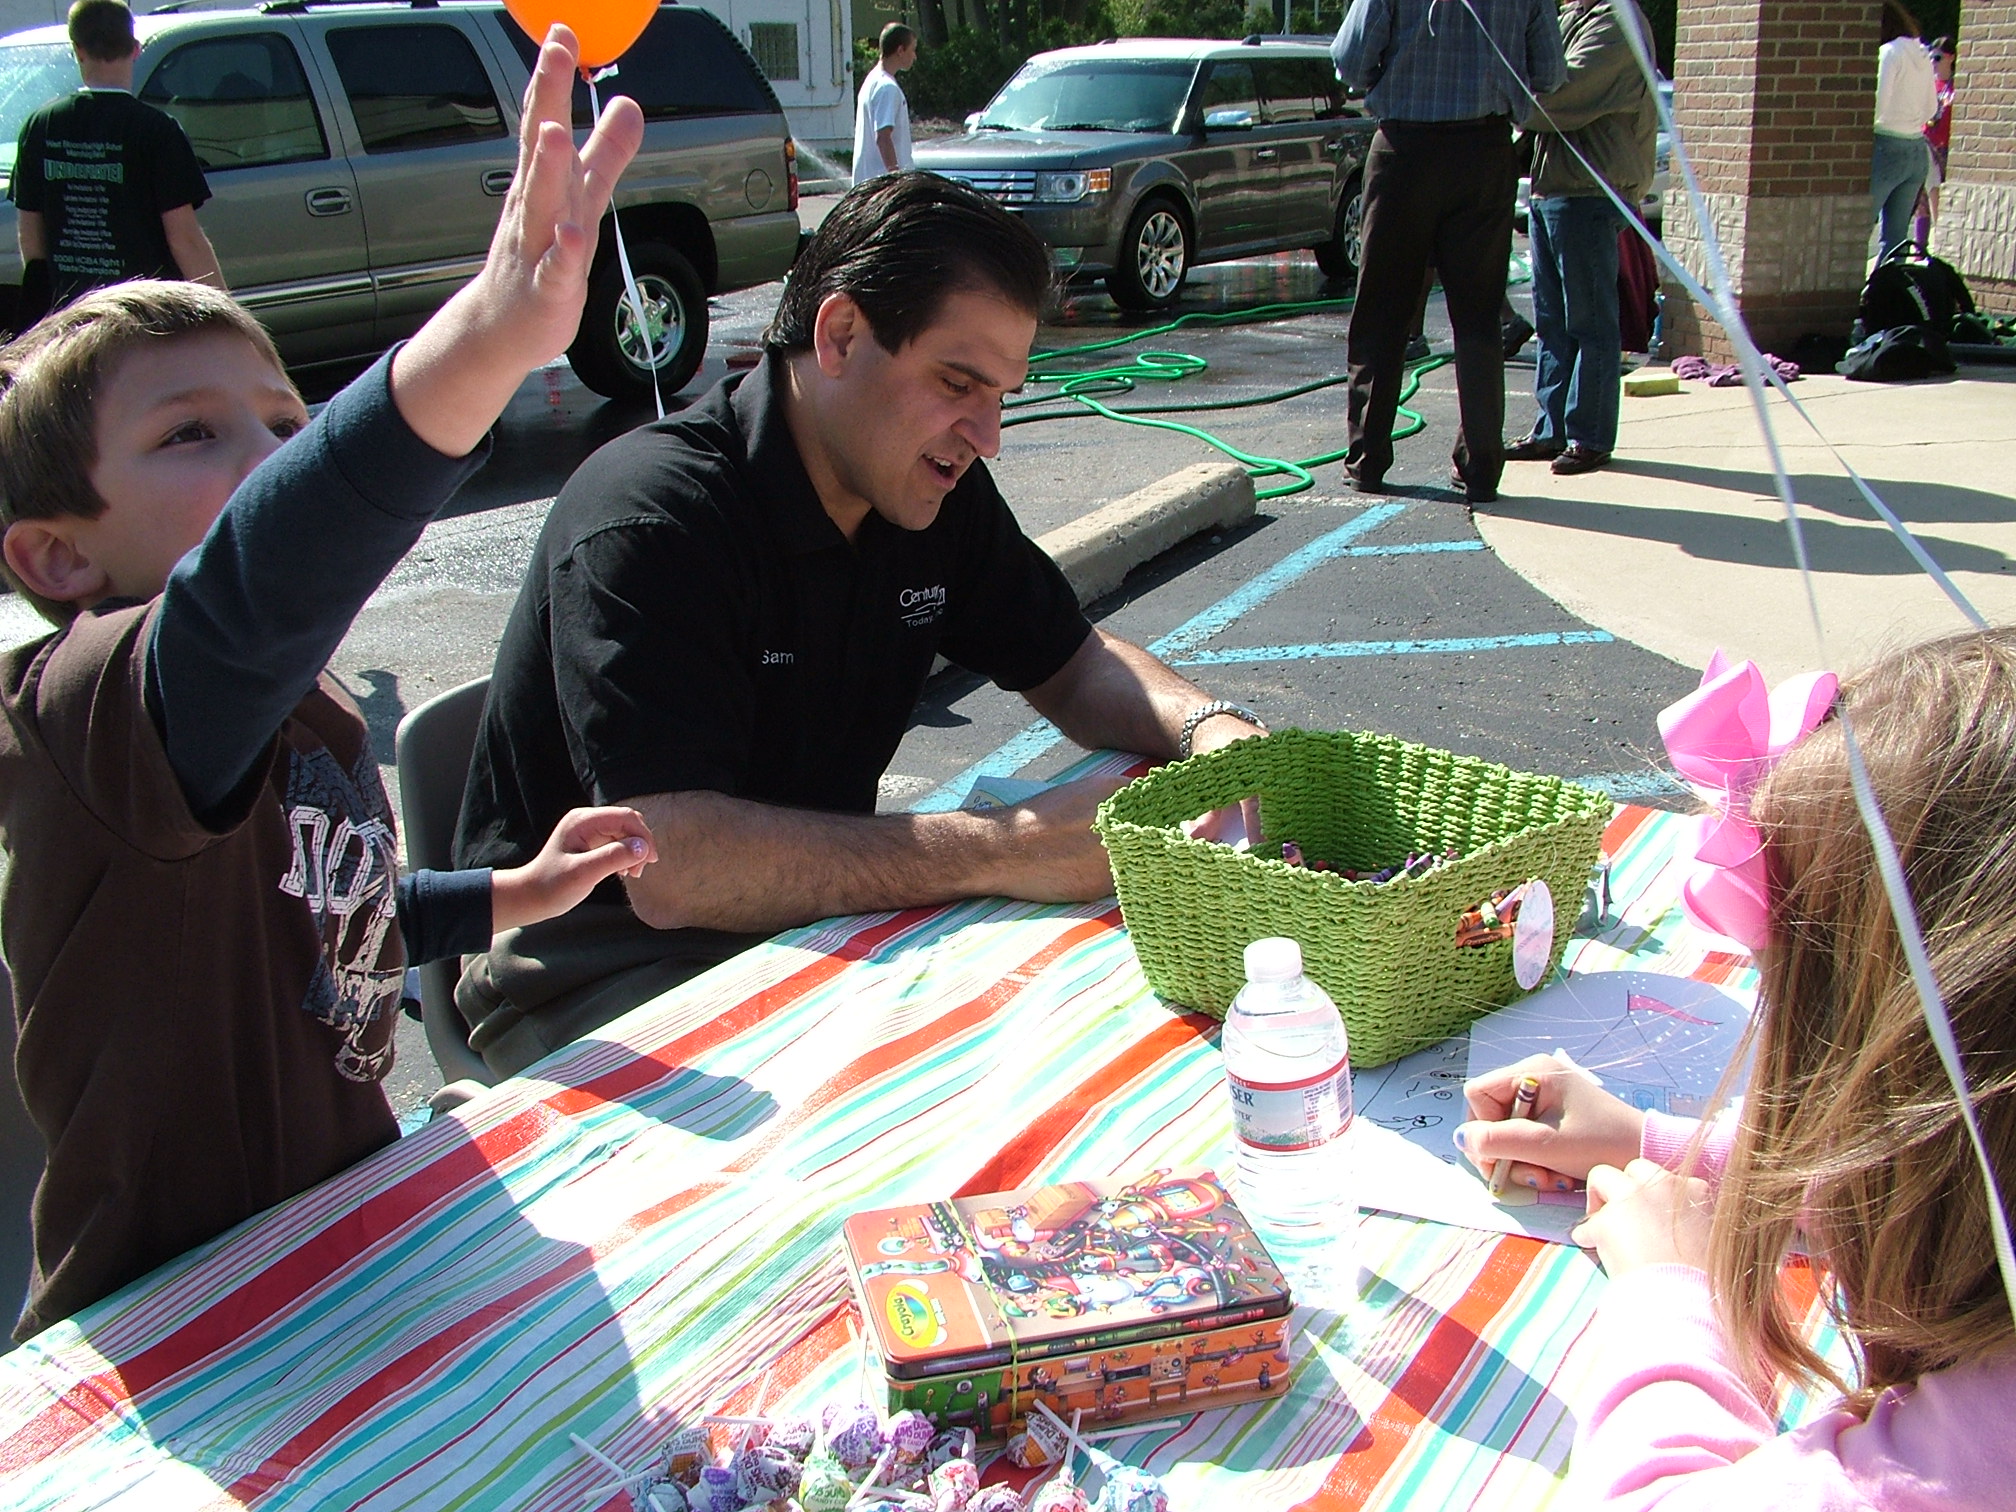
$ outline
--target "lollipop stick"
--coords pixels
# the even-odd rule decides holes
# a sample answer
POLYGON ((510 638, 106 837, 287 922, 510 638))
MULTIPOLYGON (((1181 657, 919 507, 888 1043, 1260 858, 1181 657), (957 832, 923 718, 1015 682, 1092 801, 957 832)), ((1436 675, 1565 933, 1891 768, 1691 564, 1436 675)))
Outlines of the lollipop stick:
POLYGON ((569 1437, 572 1443, 583 1452, 620 1479, 622 1485, 627 1485, 640 1477, 626 1471, 612 1459, 595 1448, 578 1434, 570 1432, 569 1437))

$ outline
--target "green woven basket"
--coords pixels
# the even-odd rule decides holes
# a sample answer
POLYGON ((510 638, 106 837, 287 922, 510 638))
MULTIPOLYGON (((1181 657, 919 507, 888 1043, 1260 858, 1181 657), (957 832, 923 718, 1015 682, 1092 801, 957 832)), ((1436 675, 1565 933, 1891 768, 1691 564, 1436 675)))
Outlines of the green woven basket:
POLYGON ((1374 1067, 1441 1040, 1517 996, 1510 940, 1461 949, 1453 943, 1461 915, 1497 890, 1544 877, 1556 901, 1557 925, 1552 964, 1558 965, 1613 807, 1607 796, 1573 784, 1377 734, 1283 730, 1157 769, 1114 794, 1100 808, 1095 822, 1109 853, 1122 912, 1148 983, 1166 999, 1222 1016, 1243 984, 1243 948, 1258 937, 1287 936, 1300 942, 1307 971, 1340 1005, 1355 1064, 1374 1067), (1247 852, 1184 837, 1180 822, 1257 793, 1267 843, 1247 852), (1297 841, 1306 857, 1358 870, 1376 870, 1411 853, 1456 850, 1459 858, 1417 877, 1374 884, 1284 864, 1279 858, 1283 839, 1297 841))

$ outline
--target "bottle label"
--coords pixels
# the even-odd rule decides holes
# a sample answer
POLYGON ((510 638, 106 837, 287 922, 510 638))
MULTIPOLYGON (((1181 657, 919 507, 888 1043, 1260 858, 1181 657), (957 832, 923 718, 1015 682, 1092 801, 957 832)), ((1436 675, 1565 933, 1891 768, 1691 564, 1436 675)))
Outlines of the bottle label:
POLYGON ((1241 1144, 1270 1152, 1292 1152, 1319 1147, 1339 1137, 1354 1116, 1348 1055, 1323 1073, 1286 1083, 1251 1082, 1227 1071, 1227 1080, 1234 1114, 1235 1134, 1241 1144))

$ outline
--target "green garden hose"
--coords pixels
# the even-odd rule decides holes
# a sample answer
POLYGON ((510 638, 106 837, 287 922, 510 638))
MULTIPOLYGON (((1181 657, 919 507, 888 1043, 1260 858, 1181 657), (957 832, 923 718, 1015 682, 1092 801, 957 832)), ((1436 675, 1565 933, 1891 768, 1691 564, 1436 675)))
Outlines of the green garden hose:
MULTIPOLYGON (((1193 354, 1149 349, 1118 365, 1086 369, 1054 369, 1051 364, 1131 345, 1193 324, 1215 326, 1263 322, 1325 311, 1347 311, 1356 299, 1345 298, 1271 304, 1235 312, 1191 312, 1160 326, 1096 342, 1032 354, 1026 382, 1057 385, 1055 392, 1005 401, 1003 427, 1096 415, 1122 423, 1166 430, 1196 438, 1245 466, 1255 480, 1286 475, 1291 481, 1275 488, 1256 491, 1256 501, 1286 496, 1315 486, 1311 469, 1344 459, 1344 449, 1297 460, 1262 457, 1244 452, 1203 429, 1154 416, 1231 410, 1275 403, 1348 382, 1348 375, 1332 375, 1279 391, 1245 398, 1180 405, 1112 407, 1100 397, 1134 392, 1140 382, 1176 382, 1207 370, 1208 362, 1193 354), (1076 401, 1072 408, 1017 413, 1061 400, 1076 401)), ((1409 363, 1393 433, 1396 442, 1424 430, 1425 418, 1405 405, 1418 391, 1422 375, 1450 362, 1446 355, 1409 363)), ((1530 280, 1528 264, 1515 255, 1507 283, 1530 280)))

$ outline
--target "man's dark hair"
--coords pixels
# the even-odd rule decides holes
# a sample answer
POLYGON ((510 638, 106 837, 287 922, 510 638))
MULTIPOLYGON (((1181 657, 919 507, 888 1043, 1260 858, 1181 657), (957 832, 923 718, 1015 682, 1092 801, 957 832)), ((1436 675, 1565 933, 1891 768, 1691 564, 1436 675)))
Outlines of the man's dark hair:
POLYGON ((948 296, 969 290, 992 294, 1033 315, 1040 315, 1051 288, 1050 260, 1045 246, 1022 221, 969 187, 929 173, 914 170, 881 175, 852 189, 829 213, 793 266, 774 319, 762 338, 767 351, 796 352, 811 349, 816 312, 829 294, 845 293, 861 308, 879 345, 895 353, 932 324, 948 296))
POLYGON ((134 50, 135 34, 132 13, 123 0, 76 0, 68 12, 67 27, 69 40, 74 50, 98 62, 117 63, 129 57, 134 50))
POLYGON ((879 37, 880 57, 886 60, 916 40, 917 34, 913 29, 899 22, 891 22, 884 26, 879 37))

